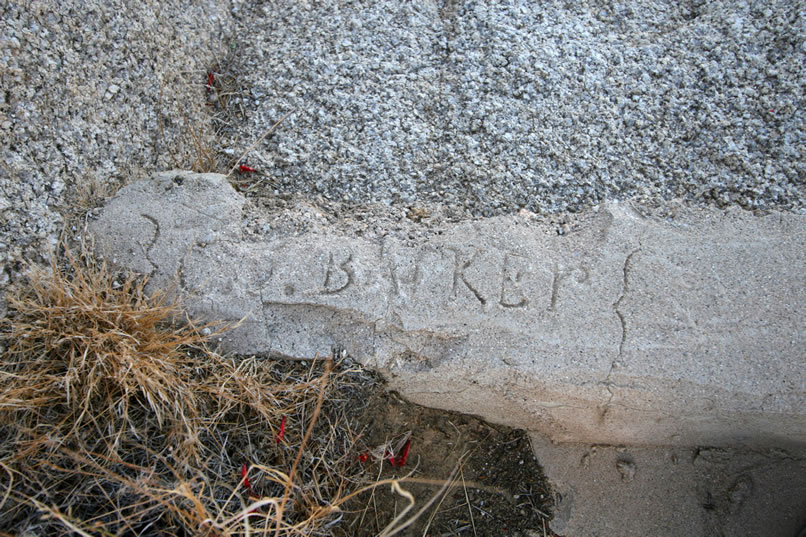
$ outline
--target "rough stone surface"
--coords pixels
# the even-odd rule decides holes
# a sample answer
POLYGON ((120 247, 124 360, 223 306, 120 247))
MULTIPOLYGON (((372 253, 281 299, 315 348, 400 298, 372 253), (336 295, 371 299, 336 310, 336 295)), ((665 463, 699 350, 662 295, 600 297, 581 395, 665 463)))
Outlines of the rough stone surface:
POLYGON ((21 275, 25 261, 43 262, 66 224, 127 181, 147 177, 156 169, 177 166, 191 166, 196 149, 188 131, 193 128, 203 143, 209 143, 208 115, 202 101, 207 68, 226 45, 224 39, 232 26, 232 16, 225 2, 170 0, 145 5, 117 0, 11 1, 0 2, 0 315, 5 315, 4 289, 21 275))
POLYGON ((557 441, 667 445, 797 445, 806 443, 806 355, 804 351, 806 292, 806 217, 778 214, 758 218, 742 211, 682 210, 667 222, 643 217, 625 205, 606 204, 577 229, 563 236, 524 215, 446 225, 424 240, 411 241, 406 227, 355 236, 323 224, 300 234, 248 233, 249 207, 223 176, 171 172, 124 188, 91 226, 101 250, 119 264, 151 275, 154 286, 178 285, 192 312, 216 318, 245 321, 221 342, 230 350, 308 358, 340 346, 360 361, 385 370, 395 387, 417 403, 475 413, 497 422, 545 432, 557 441))
POLYGON ((251 94, 245 105, 249 117, 225 135, 224 147, 239 154, 285 113, 293 114, 248 158, 276 183, 278 193, 298 192, 356 203, 377 202, 416 205, 431 201, 459 207, 475 215, 510 214, 523 207, 535 212, 577 211, 610 199, 639 198, 650 206, 676 197, 719 206, 741 205, 749 209, 804 209, 806 109, 803 105, 806 70, 806 13, 801 2, 789 0, 728 0, 675 2, 652 0, 444 1, 416 0, 408 2, 247 2, 238 29, 254 41, 242 51, 243 79, 251 94))
MULTIPOLYGON (((467 215, 511 214, 522 207, 557 217, 508 219, 564 241, 599 215, 562 215, 610 199, 635 199, 643 211, 655 204, 674 217, 676 197, 699 203, 804 213, 804 78, 806 43, 803 7, 798 2, 757 0, 673 3, 650 0, 623 2, 275 2, 169 1, 151 5, 63 0, 59 2, 4 2, 0 12, 0 290, 19 277, 24 261, 41 261, 67 221, 121 184, 175 164, 171 153, 190 163, 195 148, 187 126, 204 125, 207 92, 202 85, 212 57, 235 43, 248 100, 242 102, 247 118, 223 132, 222 151, 236 157, 287 111, 295 112, 247 158, 274 186, 253 200, 283 211, 256 216, 247 203, 237 240, 288 241, 301 235, 350 237, 378 245, 386 235, 408 248, 431 242, 467 215), (428 226, 402 225, 425 209, 428 226), (349 205, 376 200, 388 206, 349 205)), ((576 500, 566 510, 564 536, 629 535, 632 528, 651 528, 651 518, 669 521, 674 506, 699 514, 694 499, 677 502, 692 487, 705 490, 694 474, 659 471, 651 475, 638 457, 632 481, 628 464, 601 482, 596 472, 559 474, 583 455, 564 459, 564 444, 537 451, 557 486, 574 487, 576 500)), ((803 493, 794 479, 803 469, 771 456, 755 471, 752 504, 760 506, 755 519, 745 510, 743 525, 724 526, 723 535, 794 535, 788 506, 803 493), (777 493, 761 484, 766 474, 782 483, 777 493)), ((343 336, 343 312, 326 323, 327 307, 310 317, 310 303, 296 308, 283 304, 284 319, 271 333, 284 352, 323 347, 343 336)), ((802 373, 788 374, 772 359, 769 376, 788 380, 768 399, 764 381, 740 393, 763 413, 804 391, 802 373)), ((701 349, 722 347, 722 340, 709 340, 706 308, 691 318, 682 306, 660 334, 670 340, 699 333, 701 349)), ((637 390, 617 385, 618 369, 603 383, 602 367, 613 357, 600 348, 590 392, 614 403, 637 390)), ((522 368, 501 383, 503 401, 493 414, 519 413, 522 368)), ((775 339, 775 321, 738 316, 752 347, 775 339)), ((445 400, 472 412, 482 391, 471 383, 464 401, 441 396, 425 376, 421 399, 435 404, 445 400)), ((712 362, 703 384, 739 364, 756 371, 763 365, 741 352, 712 362)), ((131 248, 156 255, 154 231, 133 227, 131 248)), ((803 362, 802 324, 781 348, 795 366, 803 362)), ((719 531, 685 531, 698 526, 672 525, 660 535, 720 535, 719 531)), ((220 221, 216 233, 241 220, 235 208, 225 203, 220 221)), ((621 302, 618 310, 639 317, 654 304, 621 302)), ((432 370, 452 372, 481 362, 449 360, 432 370)), ((769 246, 780 262, 787 244, 803 250, 792 237, 769 246)), ((728 484, 732 466, 726 464, 705 478, 728 484)), ((403 377, 410 370, 432 371, 427 363, 387 368, 403 377)), ((712 415, 723 415, 724 392, 714 388, 712 415)), ((464 283, 459 280, 460 299, 473 301, 464 283)), ((357 326, 367 327, 366 312, 356 311, 357 326)), ((408 349, 423 337, 395 344, 408 349)), ((635 331, 636 343, 653 335, 635 331)), ((145 273, 155 266, 135 260, 145 273)), ((737 375, 730 388, 748 380, 737 375)), ((574 287, 573 274, 560 282, 574 287)), ((421 355, 439 354, 431 345, 421 355)), ((187 205, 203 208, 202 198, 187 205)), ((618 415, 613 404, 605 417, 618 415)), ((706 270, 696 277, 722 274, 706 270)), ((765 284, 758 273, 750 281, 765 284)))

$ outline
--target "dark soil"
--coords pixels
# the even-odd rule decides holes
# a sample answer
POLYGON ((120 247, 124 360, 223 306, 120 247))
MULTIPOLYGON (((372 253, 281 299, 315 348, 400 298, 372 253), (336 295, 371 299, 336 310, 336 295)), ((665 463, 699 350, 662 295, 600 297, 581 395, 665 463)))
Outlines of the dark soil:
MULTIPOLYGON (((459 468, 443 499, 439 499, 410 526, 397 535, 410 536, 449 536, 453 535, 484 536, 544 536, 548 531, 550 493, 549 486, 531 448, 528 436, 524 431, 490 424, 472 416, 426 408, 407 402, 394 393, 387 393, 380 383, 368 400, 359 422, 366 426, 361 441, 366 447, 365 472, 373 479, 383 479, 410 475, 410 479, 401 483, 402 488, 413 495, 416 503, 407 516, 415 513, 437 493, 454 470, 459 468), (397 455, 409 432, 411 441, 408 459, 402 467, 392 465, 387 446, 397 450, 397 455)), ((382 486, 357 498, 345 507, 352 511, 338 527, 336 535, 370 536, 379 534, 409 503, 407 499, 393 492, 389 486, 382 486)))

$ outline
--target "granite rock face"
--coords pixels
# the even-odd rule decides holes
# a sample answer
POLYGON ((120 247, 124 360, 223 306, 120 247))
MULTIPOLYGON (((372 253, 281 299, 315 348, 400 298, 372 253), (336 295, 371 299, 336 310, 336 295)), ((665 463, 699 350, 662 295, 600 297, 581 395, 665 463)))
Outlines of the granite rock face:
POLYGON ((481 1, 329 2, 248 2, 237 22, 239 32, 251 39, 242 56, 244 81, 253 96, 244 103, 247 118, 223 142, 237 156, 284 114, 291 113, 274 135, 250 156, 278 186, 277 190, 357 203, 447 204, 480 216, 511 214, 523 207, 534 212, 578 211, 606 200, 642 199, 647 205, 681 197, 700 204, 804 212, 806 156, 802 148, 806 132, 803 81, 806 77, 806 27, 802 3, 785 0, 726 0, 679 2, 649 0, 572 2, 492 0, 481 1))
POLYGON ((643 217, 623 204, 605 204, 579 230, 563 236, 523 216, 499 217, 444 226, 425 240, 412 242, 404 232, 391 232, 380 238, 351 236, 325 226, 301 235, 263 237, 244 230, 245 199, 220 175, 171 172, 125 187, 91 226, 101 252, 119 265, 151 275, 153 287, 177 286, 193 314, 245 322, 221 341, 226 349, 246 353, 269 353, 299 358, 327 355, 338 346, 362 362, 381 369, 405 396, 422 404, 478 414, 490 420, 547 433, 554 441, 662 445, 782 445, 806 443, 806 327, 803 315, 806 304, 806 217, 780 214, 758 217, 740 211, 684 210, 667 222, 643 217))
POLYGON ((209 110, 200 100, 204 90, 199 87, 215 59, 223 57, 230 42, 223 39, 235 26, 229 3, 216 0, 160 2, 157 8, 120 0, 80 0, 38 1, 0 3, 0 202, 0 316, 6 315, 5 288, 22 277, 27 262, 46 262, 61 233, 77 215, 131 178, 146 179, 153 170, 173 166, 193 166, 198 144, 185 131, 192 124, 206 144, 214 129, 208 128, 209 110))

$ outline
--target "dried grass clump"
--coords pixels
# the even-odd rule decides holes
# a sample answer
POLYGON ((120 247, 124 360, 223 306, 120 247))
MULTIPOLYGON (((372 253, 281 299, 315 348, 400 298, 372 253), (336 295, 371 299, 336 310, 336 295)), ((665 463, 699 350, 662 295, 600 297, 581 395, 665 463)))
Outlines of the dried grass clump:
POLYGON ((3 335, 9 347, 3 356, 0 377, 3 387, 0 403, 0 424, 12 424, 28 438, 19 456, 31 455, 42 449, 53 450, 65 445, 78 449, 112 454, 118 449, 123 435, 136 430, 135 423, 148 415, 152 416, 160 427, 167 426, 174 441, 181 445, 197 434, 200 403, 195 386, 197 360, 190 358, 189 348, 203 353, 205 338, 192 323, 178 327, 174 321, 179 314, 178 306, 159 293, 149 297, 144 292, 145 278, 117 275, 103 264, 94 263, 86 256, 78 260, 68 250, 65 267, 52 263, 49 270, 35 269, 29 273, 29 288, 8 298, 9 305, 16 313, 12 319, 3 321, 8 331, 3 335))
POLYGON ((327 535, 341 516, 340 505, 367 484, 357 461, 357 434, 352 431, 346 409, 374 384, 374 379, 361 370, 326 361, 282 363, 255 357, 226 359, 207 349, 202 328, 182 316, 179 306, 165 294, 145 295, 146 279, 119 274, 85 253, 77 255, 64 251, 64 264, 52 263, 49 269, 31 270, 28 286, 9 296, 10 317, 3 320, 0 338, 5 347, 0 362, 0 513, 0 534, 73 535, 327 535))

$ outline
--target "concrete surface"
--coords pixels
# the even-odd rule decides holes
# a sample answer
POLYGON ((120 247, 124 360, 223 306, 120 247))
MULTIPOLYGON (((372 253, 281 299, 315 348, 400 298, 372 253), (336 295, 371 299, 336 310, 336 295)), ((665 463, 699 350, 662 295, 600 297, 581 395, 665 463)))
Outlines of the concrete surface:
MULTIPOLYGON (((277 132, 249 154, 249 162, 275 181, 275 194, 298 192, 355 202, 390 201, 393 208, 436 203, 477 215, 512 213, 524 206, 538 212, 582 209, 605 199, 639 198, 650 205, 682 196, 697 203, 804 212, 803 89, 806 26, 799 2, 758 0, 675 3, 653 0, 622 2, 258 2, 162 2, 157 10, 135 8, 120 1, 4 3, 0 18, 0 124, 4 145, 0 179, 2 222, 0 289, 21 277, 27 260, 43 260, 62 229, 64 212, 78 210, 76 191, 88 206, 119 183, 171 164, 193 165, 196 140, 186 130, 208 116, 207 70, 214 69, 217 81, 236 75, 247 89, 232 98, 233 108, 246 109, 246 119, 224 134, 222 153, 237 157, 286 112, 294 111, 277 132)), ((609 518, 608 535, 626 534, 671 510, 651 489, 664 490, 669 474, 650 476, 639 467, 635 475, 644 477, 642 491, 617 487, 600 489, 605 502, 578 493, 568 523, 578 535, 592 535, 609 518), (622 517, 635 498, 652 496, 655 501, 622 517)), ((270 329, 248 324, 241 333, 262 329, 284 342, 310 338, 309 349, 343 337, 347 324, 335 322, 317 335, 301 324, 302 334, 281 335, 281 329, 315 316, 285 306, 286 323, 270 329)), ((754 499, 770 515, 803 492, 791 482, 798 470, 779 461, 764 470, 785 477, 777 494, 754 499)), ((145 257, 125 253, 132 264, 160 276, 146 258, 156 259, 160 217, 149 230, 133 225, 131 246, 145 257)), ((770 376, 788 381, 792 392, 803 394, 802 375, 782 373, 773 359, 770 376)), ((682 311, 666 336, 695 334, 682 311)), ((217 208, 203 214, 184 213, 188 225, 210 225, 217 208)), ((568 460, 540 451, 546 470, 563 469, 568 460)), ((724 535, 777 535, 752 524, 724 535)), ((802 326, 794 330, 794 364, 803 357, 802 326)), ((587 491, 586 474, 569 472, 565 482, 587 491)), ((755 403, 766 413, 781 401, 767 401, 761 385, 755 403)), ((420 229, 398 234, 406 245, 419 244, 420 229)), ((475 391, 454 404, 473 411, 475 391)), ((688 481, 680 480, 669 495, 680 495, 688 481)), ((698 349, 718 348, 720 342, 705 340, 698 349)), ((240 218, 214 223, 215 233, 240 218)), ((681 526, 667 535, 695 535, 681 526)), ((498 414, 521 407, 504 402, 498 414)), ((418 340, 410 335, 400 345, 412 347, 418 340)), ((757 330, 770 330, 774 324, 757 323, 757 330)), ((331 271, 331 291, 340 273, 331 271)), ((238 213, 225 203, 222 214, 238 213)), ((188 207, 204 206, 202 197, 188 207)))
POLYGON ((416 403, 478 414, 489 420, 548 434, 554 441, 643 445, 787 447, 806 444, 806 357, 804 353, 806 289, 806 217, 780 214, 758 217, 739 211, 685 211, 665 222, 641 217, 624 205, 606 204, 580 230, 561 236, 524 216, 501 217, 446 226, 428 239, 412 243, 403 228, 374 238, 343 235, 327 226, 295 236, 265 238, 244 231, 245 199, 231 188, 223 176, 170 173, 125 187, 91 226, 103 251, 119 264, 151 275, 154 286, 178 285, 194 314, 245 322, 221 341, 227 350, 301 357, 328 354, 333 346, 342 347, 358 360, 385 371, 392 386, 416 403))
MULTIPOLYGON (((768 0, 672 2, 659 0, 599 1, 380 1, 372 2, 245 2, 236 8, 238 32, 250 41, 239 57, 246 88, 245 119, 223 135, 223 150, 236 157, 286 112, 292 115, 247 157, 272 182, 275 198, 291 192, 345 202, 339 220, 352 204, 383 203, 394 209, 434 204, 471 215, 511 215, 523 208, 542 214, 584 210, 610 199, 654 207, 678 198, 710 206, 804 212, 806 108, 803 103, 806 44, 803 2, 768 0)), ((376 356, 413 400, 546 428, 555 439, 587 439, 592 442, 715 443, 728 447, 764 440, 782 446, 801 436, 804 388, 803 229, 789 234, 793 220, 705 212, 667 222, 640 219, 623 207, 604 205, 585 232, 561 238, 516 218, 503 219, 500 238, 493 223, 447 230, 448 237, 420 237, 417 229, 363 238, 385 247, 404 282, 383 311, 404 313, 393 321, 362 309, 353 312, 355 324, 334 295, 315 316, 310 305, 272 305, 270 310, 298 320, 303 336, 272 331, 278 346, 309 352, 343 340, 354 353, 371 334, 376 342, 360 352, 376 356), (423 252, 448 240, 470 252, 494 241, 453 278, 451 251, 443 258, 423 252), (412 292, 414 278, 428 270, 448 272, 430 302, 412 292), (510 248, 507 237, 538 230, 522 248, 510 248), (600 248, 593 230, 607 226, 606 213, 614 220, 600 248), (587 277, 574 262, 578 251, 596 272, 587 277), (531 292, 529 304, 519 308, 519 290, 531 292), (468 235, 478 233, 487 239, 468 247, 468 235), (479 268, 498 264, 499 272, 479 268)), ((772 455, 726 448, 729 464, 694 465, 687 454, 669 466, 665 447, 640 449, 634 481, 622 482, 605 456, 589 458, 588 472, 567 470, 582 456, 564 457, 567 450, 592 448, 559 443, 539 451, 539 458, 559 487, 575 491, 574 502, 565 501, 553 527, 568 536, 791 536, 806 519, 803 468, 772 455), (742 465, 757 455, 767 461, 753 470, 754 492, 737 515, 725 516, 726 494, 742 465), (713 509, 703 497, 710 490, 713 509)), ((331 266, 326 253, 307 252, 298 268, 331 266)), ((343 273, 320 268, 309 277, 334 284, 343 273)), ((312 246, 322 247, 335 230, 320 229, 312 246)))
POLYGON ((806 449, 749 450, 730 448, 670 447, 622 447, 574 444, 551 444, 546 437, 535 433, 531 440, 536 454, 555 490, 555 508, 551 528, 564 537, 683 537, 795 537, 799 529, 806 524, 806 449))

